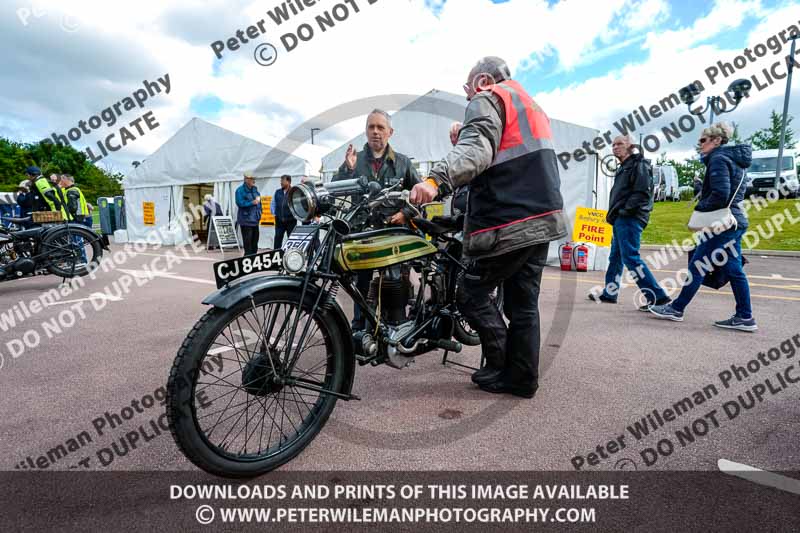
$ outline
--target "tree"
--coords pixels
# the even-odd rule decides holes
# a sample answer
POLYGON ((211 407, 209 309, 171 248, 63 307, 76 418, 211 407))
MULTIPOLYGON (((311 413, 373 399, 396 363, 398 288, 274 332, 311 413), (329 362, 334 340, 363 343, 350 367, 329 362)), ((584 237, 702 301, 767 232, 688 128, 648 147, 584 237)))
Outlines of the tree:
POLYGON ((739 124, 733 123, 734 130, 733 134, 729 140, 729 144, 734 145, 743 144, 747 144, 749 141, 742 138, 739 131, 739 124))
MULTIPOLYGON (((772 110, 770 118, 771 126, 756 131, 748 140, 752 145, 754 150, 778 149, 779 147, 782 123, 782 115, 777 114, 775 110, 772 110)), ((788 116, 785 140, 785 148, 790 149, 794 148, 796 144, 793 131, 789 126, 793 120, 793 116, 788 116)))
POLYGON ((666 160, 665 164, 673 166, 678 174, 679 186, 692 186, 694 178, 698 174, 702 176, 705 171, 705 167, 703 163, 696 159, 687 159, 682 162, 680 162, 673 160, 666 160))
POLYGON ((89 202, 94 204, 98 196, 113 196, 122 194, 122 175, 114 169, 106 170, 101 169, 91 163, 84 153, 69 146, 47 143, 22 144, 0 137, 0 190, 15 191, 19 183, 27 178, 24 174, 25 168, 32 165, 38 166, 44 176, 48 176, 53 173, 60 174, 71 174, 89 202))

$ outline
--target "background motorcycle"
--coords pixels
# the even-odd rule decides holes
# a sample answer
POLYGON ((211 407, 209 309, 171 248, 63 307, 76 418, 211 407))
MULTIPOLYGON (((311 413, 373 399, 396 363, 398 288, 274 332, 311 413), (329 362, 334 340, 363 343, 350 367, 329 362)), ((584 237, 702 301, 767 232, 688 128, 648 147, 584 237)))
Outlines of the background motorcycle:
POLYGON ((404 368, 417 356, 436 350, 461 351, 455 294, 462 271, 461 243, 454 235, 460 231, 462 221, 454 217, 414 218, 413 222, 422 232, 404 227, 366 229, 407 202, 407 192, 384 190, 363 178, 326 184, 303 184, 290 188, 288 199, 293 215, 302 222, 323 215, 322 221, 308 235, 323 235, 318 247, 296 247, 215 263, 215 277, 221 289, 203 300, 212 307, 189 332, 173 363, 167 386, 167 413, 171 431, 179 448, 196 465, 213 474, 230 477, 252 477, 277 468, 299 454, 321 430, 339 400, 359 399, 351 393, 356 363, 404 368), (367 330, 355 333, 335 297, 341 288, 365 311, 367 330), (358 271, 375 270, 368 294, 362 294, 355 284, 358 271), (419 289, 411 291, 410 269, 419 275, 419 289), (239 278, 264 271, 282 271, 280 275, 239 278))
MULTIPOLYGON (((0 281, 7 281, 28 276, 52 274, 65 278, 84 276, 90 272, 91 265, 97 265, 102 257, 103 249, 101 237, 82 224, 62 223, 27 229, 9 228, 0 225, 0 281)), ((29 218, 8 218, 4 219, 16 226, 30 222, 29 218)))

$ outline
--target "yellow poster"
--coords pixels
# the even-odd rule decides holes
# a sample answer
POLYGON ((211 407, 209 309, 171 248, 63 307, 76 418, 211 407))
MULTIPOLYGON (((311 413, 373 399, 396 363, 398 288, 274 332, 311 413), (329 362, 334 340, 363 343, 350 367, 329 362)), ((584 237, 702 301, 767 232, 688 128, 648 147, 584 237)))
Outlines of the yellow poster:
POLYGON ((270 211, 270 206, 272 198, 271 196, 261 196, 262 204, 262 210, 260 222, 260 226, 274 226, 275 222, 275 218, 270 211))
POLYGON ((435 203, 430 203, 425 206, 425 210, 426 218, 429 220, 436 216, 444 216, 444 210, 445 204, 442 202, 433 202, 435 203))
POLYGON ((612 238, 612 226, 605 222, 607 211, 582 207, 577 208, 572 241, 578 243, 592 243, 600 247, 610 247, 612 238))
POLYGON ((155 202, 143 202, 143 222, 145 226, 155 226, 156 222, 155 213, 155 202))

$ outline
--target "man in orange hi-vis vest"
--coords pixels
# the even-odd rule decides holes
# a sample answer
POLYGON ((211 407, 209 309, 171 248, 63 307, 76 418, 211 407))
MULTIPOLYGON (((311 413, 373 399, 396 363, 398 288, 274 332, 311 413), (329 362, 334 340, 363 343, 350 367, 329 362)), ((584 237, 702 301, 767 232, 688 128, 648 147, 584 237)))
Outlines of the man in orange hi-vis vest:
POLYGON ((457 142, 450 153, 431 170, 431 176, 412 190, 411 202, 422 203, 451 194, 456 188, 470 184, 464 231, 464 253, 470 264, 457 293, 459 309, 480 336, 486 366, 474 373, 472 379, 482 390, 531 398, 538 388, 538 370, 540 339, 538 301, 541 276, 547 258, 549 243, 567 235, 559 175, 548 117, 519 84, 512 79, 506 63, 498 57, 487 57, 480 60, 470 72, 464 88, 469 102, 457 142), (500 284, 503 288, 505 314, 509 320, 509 326, 489 297, 500 284))

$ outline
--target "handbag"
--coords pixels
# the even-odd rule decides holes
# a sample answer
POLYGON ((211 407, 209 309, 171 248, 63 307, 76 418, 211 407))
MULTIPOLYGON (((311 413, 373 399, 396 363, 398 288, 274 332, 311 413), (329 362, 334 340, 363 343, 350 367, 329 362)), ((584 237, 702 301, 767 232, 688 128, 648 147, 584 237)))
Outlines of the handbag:
MULTIPOLYGON (((727 274, 723 268, 718 266, 712 262, 711 264, 713 269, 704 276, 702 283, 702 285, 717 290, 725 286, 729 281, 727 274)), ((688 251, 688 266, 691 268, 696 248, 688 251)), ((741 253, 742 268, 749 263, 749 262, 745 256, 741 253)))
MULTIPOLYGON (((728 204, 725 208, 706 212, 702 212, 695 210, 692 214, 687 225, 689 230, 696 232, 698 231, 709 232, 717 234, 737 226, 737 222, 730 208, 744 180, 745 175, 743 171, 742 179, 733 194, 728 204)), ((699 198, 700 194, 695 198, 699 198)))

